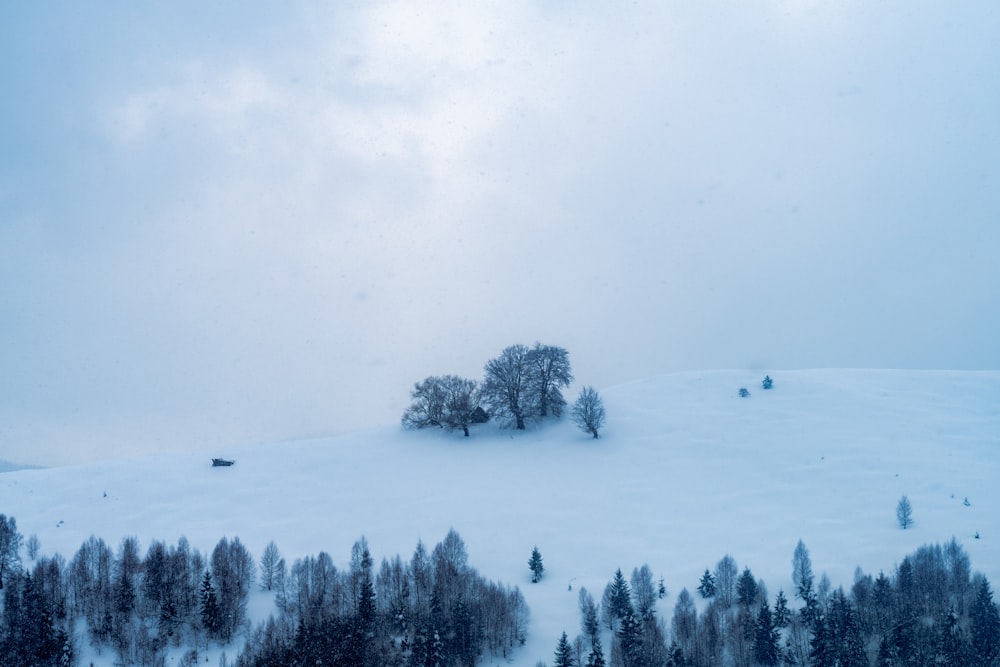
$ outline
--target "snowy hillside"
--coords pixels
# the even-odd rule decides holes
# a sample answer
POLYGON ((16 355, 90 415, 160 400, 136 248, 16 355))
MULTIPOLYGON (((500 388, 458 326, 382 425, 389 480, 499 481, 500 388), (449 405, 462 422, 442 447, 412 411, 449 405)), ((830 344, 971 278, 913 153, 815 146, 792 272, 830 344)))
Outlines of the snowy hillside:
MULTIPOLYGON (((577 590, 584 585, 598 598, 617 567, 626 572, 646 562, 669 591, 658 610, 668 616, 681 587, 693 591, 702 572, 728 553, 766 582, 773 598, 779 588, 791 593, 791 555, 800 537, 809 548, 817 576, 827 572, 834 585, 850 586, 856 565, 869 572, 887 571, 920 545, 957 538, 970 555, 973 567, 1000 583, 1000 372, 814 370, 772 373, 774 389, 760 389, 761 373, 738 371, 687 373, 649 379, 603 390, 609 418, 600 440, 594 441, 566 421, 520 434, 480 425, 469 438, 437 431, 403 433, 397 426, 325 440, 294 442, 77 467, 7 472, 0 475, 0 511, 15 518, 22 535, 38 534, 42 554, 60 553, 69 558, 91 533, 116 546, 124 535, 137 535, 143 549, 155 538, 172 542, 182 535, 205 553, 223 536, 238 536, 258 560, 267 541, 274 540, 287 561, 324 550, 345 567, 354 541, 365 535, 376 560, 399 553, 407 560, 419 539, 432 546, 454 527, 466 542, 470 564, 486 577, 521 587, 532 613, 528 641, 512 664, 528 666, 551 658, 560 633, 578 634, 577 590), (903 532, 896 523, 895 504, 904 493, 912 502, 915 526, 903 532), (537 544, 547 569, 541 583, 532 585, 526 560, 537 544), (235 458, 232 468, 211 468, 210 456, 235 458), (738 398, 739 387, 749 388, 750 398, 738 398)), ((250 611, 258 618, 270 609, 268 596, 256 592, 250 611)))

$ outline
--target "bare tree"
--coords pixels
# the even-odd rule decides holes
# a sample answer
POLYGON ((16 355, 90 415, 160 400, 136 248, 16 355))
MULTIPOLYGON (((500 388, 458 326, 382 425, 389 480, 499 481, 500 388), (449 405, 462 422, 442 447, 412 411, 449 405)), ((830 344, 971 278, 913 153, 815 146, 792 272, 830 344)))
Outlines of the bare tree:
POLYGON ((644 564, 639 568, 634 568, 631 577, 631 593, 636 613, 642 618, 647 618, 653 615, 657 598, 651 571, 648 565, 644 564))
POLYGON ((560 390, 573 382, 567 351, 563 348, 536 342, 528 357, 531 376, 531 391, 536 402, 535 410, 541 419, 549 416, 560 417, 566 402, 560 390))
POLYGON ((40 547, 40 542, 37 534, 32 534, 26 542, 26 548, 29 559, 35 561, 39 553, 40 547))
POLYGON ((277 573, 278 564, 281 559, 280 553, 274 541, 270 541, 266 546, 263 552, 260 563, 260 571, 261 577, 260 584, 261 590, 271 591, 275 584, 275 580, 277 573))
POLYGON ((254 578, 254 561, 239 539, 235 538, 231 541, 223 537, 216 546, 211 555, 212 579, 215 583, 220 617, 219 637, 225 641, 230 640, 246 619, 246 608, 249 591, 254 578))
POLYGON ((575 424, 582 430, 593 435, 594 440, 599 437, 598 430, 603 427, 606 415, 602 399, 598 393, 591 387, 587 386, 581 392, 572 409, 572 417, 575 424))
POLYGON ((411 395, 413 401, 402 417, 402 426, 407 429, 417 429, 432 426, 443 428, 447 430, 462 430, 465 436, 469 436, 469 426, 477 421, 479 410, 480 394, 478 384, 474 381, 451 375, 429 377, 415 385, 411 395))
POLYGON ((714 576, 717 588, 717 596, 724 609, 728 609, 733 604, 738 573, 738 569, 735 559, 731 556, 727 554, 717 563, 714 576))
POLYGON ((483 400, 487 404, 492 415, 509 419, 513 422, 517 430, 526 429, 525 420, 531 415, 532 405, 532 352, 528 347, 518 344, 505 348, 499 356, 489 361, 485 367, 485 379, 483 385, 483 400))

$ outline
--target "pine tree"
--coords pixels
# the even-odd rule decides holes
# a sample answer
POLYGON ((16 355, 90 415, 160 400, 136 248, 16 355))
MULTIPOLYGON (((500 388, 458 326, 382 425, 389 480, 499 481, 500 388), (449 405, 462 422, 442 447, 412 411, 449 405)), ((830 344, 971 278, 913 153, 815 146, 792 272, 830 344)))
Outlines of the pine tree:
POLYGON ((575 662, 573 655, 573 650, 568 640, 566 633, 563 631, 555 652, 555 658, 554 667, 575 667, 575 662))
POLYGON ((968 664, 966 641, 960 625, 958 615, 954 608, 950 608, 946 614, 944 620, 939 624, 940 628, 937 650, 937 663, 945 665, 963 665, 968 664))
POLYGON ((428 654, 428 661, 425 667, 443 667, 446 663, 445 647, 439 631, 435 629, 432 634, 428 654))
POLYGON ((970 629, 972 649, 977 665, 992 666, 1000 662, 1000 614, 994 601, 988 580, 982 576, 976 596, 970 609, 970 629))
POLYGON ((745 567, 737 582, 737 598, 740 605, 746 608, 753 606, 756 600, 759 591, 758 586, 749 568, 745 567))
POLYGON ((755 622, 753 651, 756 660, 760 665, 771 666, 778 664, 780 635, 770 611, 769 605, 765 601, 761 606, 755 622))
POLYGON ((629 603, 621 617, 620 626, 617 633, 617 638, 619 643, 624 665, 628 667, 640 667, 644 664, 643 657, 642 626, 640 621, 636 616, 629 603))
POLYGON ((603 651, 599 635, 594 638, 592 645, 592 649, 588 657, 585 667, 606 667, 603 651))
POLYGON ((716 593, 716 587, 714 578, 710 571, 706 569, 701 579, 697 590, 701 597, 705 599, 713 598, 716 593))
POLYGON ((578 596, 579 604, 582 620, 582 628, 584 635, 590 639, 593 644, 599 633, 599 623, 597 613, 596 605, 593 598, 585 587, 581 587, 578 596))
POLYGON ((203 577, 200 589, 199 607, 202 626, 209 637, 215 638, 219 630, 221 621, 215 589, 212 580, 210 572, 206 570, 203 577))
POLYGON ((816 619, 811 655, 814 667, 868 667, 868 662, 863 643, 863 639, 850 602, 841 590, 836 590, 831 597, 829 613, 816 619))
POLYGON ((19 552, 23 538, 17 529, 15 517, 7 517, 0 513, 0 589, 4 588, 8 574, 19 572, 21 562, 19 552))
POLYGON ((787 599, 784 594, 780 589, 775 600, 774 619, 774 623, 776 627, 781 628, 787 627, 791 619, 791 612, 787 605, 787 599))
POLYGON ((531 556, 528 562, 532 575, 532 583, 537 583, 542 577, 544 569, 541 555, 536 545, 533 549, 531 556))
POLYGON ((629 614, 633 613, 631 602, 631 591, 620 569, 617 569, 611 584, 611 589, 609 615, 614 619, 623 619, 627 612, 629 614))

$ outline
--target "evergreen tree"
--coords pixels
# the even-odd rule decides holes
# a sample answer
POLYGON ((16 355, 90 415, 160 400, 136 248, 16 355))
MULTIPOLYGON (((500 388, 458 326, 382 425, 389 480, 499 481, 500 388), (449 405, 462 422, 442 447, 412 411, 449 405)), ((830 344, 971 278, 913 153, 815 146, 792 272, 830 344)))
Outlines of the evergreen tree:
POLYGON ((592 643, 592 648, 587 660, 585 667, 606 667, 603 651, 599 635, 596 635, 592 643))
POLYGON ((985 577, 976 577, 980 579, 976 597, 970 609, 970 631, 973 655, 977 665, 988 666, 992 667, 1000 663, 1000 614, 993 600, 992 592, 988 581, 985 577))
POLYGON ((575 661, 573 655, 573 650, 568 640, 566 633, 563 631, 555 652, 555 658, 554 667, 575 667, 575 661))
POLYGON ((216 638, 220 628, 221 622, 217 598, 215 589, 210 572, 206 570, 203 577, 200 590, 199 605, 200 618, 202 626, 208 636, 212 638, 216 638))
POLYGON ((943 665, 964 665, 969 664, 967 644, 960 624, 958 615, 954 608, 950 608, 946 614, 943 621, 939 624, 940 628, 937 645, 936 662, 943 665))
POLYGON ((873 583, 873 604, 875 611, 875 628, 880 635, 886 636, 892 627, 891 618, 895 604, 895 594, 891 580, 881 571, 873 583))
POLYGON ((444 642, 439 631, 434 629, 431 636, 426 667, 443 667, 446 663, 446 654, 444 642))
POLYGON ((619 644, 623 667, 645 667, 643 647, 642 625, 632 609, 630 603, 628 603, 620 620, 620 625, 616 634, 619 644))
POLYGON ((791 612, 787 605, 787 599, 784 594, 783 590, 779 590, 775 601, 774 618, 774 623, 776 627, 781 628, 788 626, 791 618, 791 612))
POLYGON ((0 514, 0 590, 4 587, 6 579, 9 573, 19 571, 21 562, 19 552, 22 541, 22 535, 18 532, 15 518, 0 514))
POLYGON ((738 603, 745 608, 751 608, 755 603, 759 591, 758 586, 749 568, 745 567, 737 582, 736 590, 738 603))
POLYGON ((671 643, 670 647, 668 649, 668 658, 665 667, 685 667, 689 664, 680 646, 679 646, 676 641, 671 643))
POLYGON ((581 613, 583 634, 590 639, 592 645, 598 636, 600 628, 597 613, 596 605, 593 598, 585 587, 581 587, 578 595, 579 605, 581 613))
POLYGON ((702 576, 697 590, 701 597, 705 599, 713 598, 716 593, 716 587, 714 578, 710 571, 707 568, 702 576))
POLYGON ((611 619, 623 619, 626 614, 632 614, 631 595, 630 589, 620 569, 617 569, 610 587, 610 595, 608 612, 611 619))
POLYGON ((456 600, 452 613, 452 654, 458 658, 459 664, 468 667, 474 667, 478 655, 478 643, 474 634, 473 622, 469 611, 461 595, 456 600))
POLYGON ((761 606, 755 622, 753 651, 755 660, 762 665, 770 667, 778 663, 780 650, 779 646, 780 634, 773 619, 769 605, 765 601, 761 606))
POLYGON ((542 577, 544 569, 541 555, 536 545, 533 549, 531 556, 528 562, 532 575, 532 583, 537 583, 542 577))
POLYGON ((814 667, 869 667, 861 634, 851 604, 842 591, 838 589, 831 597, 829 613, 818 618, 815 624, 815 632, 812 644, 812 658, 814 667))

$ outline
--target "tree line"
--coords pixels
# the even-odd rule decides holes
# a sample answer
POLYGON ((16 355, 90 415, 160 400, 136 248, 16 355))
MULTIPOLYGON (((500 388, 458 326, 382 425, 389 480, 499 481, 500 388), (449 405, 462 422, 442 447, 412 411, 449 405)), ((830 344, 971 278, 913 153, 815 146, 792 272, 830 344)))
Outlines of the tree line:
POLYGON ((706 569, 696 590, 702 600, 700 613, 694 596, 685 588, 678 594, 669 626, 656 615, 654 592, 662 596, 646 566, 633 570, 630 582, 618 569, 598 603, 585 588, 580 590, 581 633, 572 642, 564 632, 554 653, 554 667, 707 667, 721 665, 745 667, 797 665, 817 667, 890 667, 942 665, 984 667, 1000 666, 1000 614, 987 578, 971 571, 969 558, 955 539, 944 545, 926 545, 903 559, 890 576, 881 571, 876 577, 857 569, 851 589, 833 588, 825 575, 815 582, 808 551, 800 540, 793 555, 792 578, 799 607, 794 609, 781 589, 771 602, 764 581, 755 578, 748 566, 740 573, 735 560, 727 554, 712 570, 706 569), (603 647, 602 636, 611 637, 607 656, 603 647))
MULTIPOLYGON (((562 392, 573 380, 568 353, 564 348, 537 343, 532 347, 518 344, 507 347, 499 355, 486 363, 482 382, 452 375, 430 376, 415 384, 411 394, 412 403, 404 412, 400 422, 405 429, 436 427, 451 431, 461 430, 466 437, 470 435, 470 426, 495 419, 504 427, 525 430, 528 423, 561 417, 567 404, 562 392)), ((573 407, 572 414, 575 424, 596 438, 605 420, 605 411, 599 395, 591 387, 585 387, 573 407)))
MULTIPOLYGON (((4 667, 74 666, 81 641, 87 641, 99 655, 109 651, 120 665, 163 665, 168 650, 189 647, 181 664, 192 665, 211 639, 225 643, 247 628, 246 602, 255 574, 255 562, 239 538, 222 538, 207 558, 182 537, 173 546, 155 540, 142 556, 137 538, 125 537, 116 551, 101 538, 90 536, 68 562, 59 554, 38 558, 31 569, 23 569, 16 549, 9 549, 2 555, 8 565, 2 582, 3 602, 0 611, 0 654, 4 667)), ((0 519, 16 531, 16 521, 0 514, 0 519)))
POLYGON ((193 667, 213 640, 221 644, 247 638, 235 663, 244 667, 271 665, 377 665, 473 665, 483 655, 506 656, 524 641, 529 611, 519 590, 486 580, 468 565, 464 542, 454 530, 430 552, 420 542, 407 564, 399 556, 383 560, 377 571, 364 537, 353 546, 349 568, 340 571, 326 552, 296 560, 289 568, 273 541, 266 546, 257 564, 239 538, 222 538, 207 557, 181 537, 174 546, 155 540, 142 556, 136 537, 125 537, 116 551, 100 538, 90 536, 68 562, 60 555, 38 558, 30 569, 23 568, 19 550, 23 543, 14 519, 0 514, 0 663, 5 667, 68 667, 77 664, 82 642, 88 642, 98 654, 110 653, 116 665, 163 666, 170 652, 179 655, 181 667, 193 667), (275 613, 252 629, 245 610, 254 583, 274 595, 275 613))
POLYGON ((325 553, 295 562, 287 577, 279 565, 276 581, 277 612, 253 631, 236 663, 241 667, 338 665, 365 667, 445 667, 452 666, 473 667, 483 655, 505 658, 526 639, 528 610, 520 590, 486 580, 468 565, 465 544, 453 529, 430 553, 420 541, 408 563, 398 557, 383 559, 377 571, 364 539, 354 545, 349 570, 338 571, 325 553))

